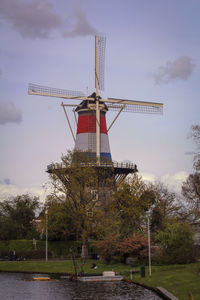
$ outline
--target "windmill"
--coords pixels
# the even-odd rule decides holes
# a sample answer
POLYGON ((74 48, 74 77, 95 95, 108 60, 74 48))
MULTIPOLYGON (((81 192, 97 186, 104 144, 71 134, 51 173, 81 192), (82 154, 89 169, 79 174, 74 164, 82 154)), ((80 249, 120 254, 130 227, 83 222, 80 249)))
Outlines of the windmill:
MULTIPOLYGON (((28 94, 35 95, 53 97, 69 100, 68 99, 74 100, 73 104, 65 103, 61 103, 65 113, 71 133, 75 143, 75 150, 82 151, 87 155, 90 151, 95 158, 96 156, 96 167, 103 168, 112 166, 114 169, 115 182, 119 183, 122 182, 129 173, 137 172, 137 166, 133 164, 116 163, 112 162, 108 136, 108 132, 122 111, 123 112, 148 113, 151 114, 161 114, 163 109, 163 104, 161 103, 140 101, 112 98, 102 99, 98 91, 104 91, 104 79, 105 57, 106 38, 101 36, 95 36, 95 91, 90 96, 86 96, 83 92, 59 89, 29 83, 28 94), (78 117, 76 137, 75 137, 67 114, 66 107, 74 107, 74 113, 78 113, 78 117), (107 130, 106 115, 107 111, 115 111, 118 113, 107 130), (74 103, 78 100, 79 104, 74 103)), ((49 173, 53 172, 51 166, 48 166, 48 171, 49 173)))

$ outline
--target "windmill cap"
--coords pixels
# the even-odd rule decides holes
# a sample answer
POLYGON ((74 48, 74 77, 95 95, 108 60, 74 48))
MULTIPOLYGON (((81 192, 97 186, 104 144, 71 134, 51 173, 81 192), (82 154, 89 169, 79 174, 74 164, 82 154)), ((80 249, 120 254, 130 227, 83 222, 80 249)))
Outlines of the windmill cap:
MULTIPOLYGON (((94 102, 93 100, 83 100, 78 106, 75 110, 77 112, 84 109, 85 111, 85 109, 89 109, 91 110, 90 104, 91 106, 94 105, 96 102, 96 94, 95 92, 93 93, 89 96, 87 97, 90 98, 94 98, 94 102)), ((99 100, 100 110, 103 110, 108 111, 108 107, 107 106, 104 102, 104 101, 99 100)), ((101 99, 100 95, 99 98, 100 99, 101 99)), ((96 109, 94 106, 94 110, 96 109)))

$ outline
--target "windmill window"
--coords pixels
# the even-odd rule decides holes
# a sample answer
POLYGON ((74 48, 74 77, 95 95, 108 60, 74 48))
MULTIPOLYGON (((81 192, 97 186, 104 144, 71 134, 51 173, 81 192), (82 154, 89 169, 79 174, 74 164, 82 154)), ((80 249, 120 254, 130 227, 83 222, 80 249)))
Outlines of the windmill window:
POLYGON ((91 194, 92 198, 93 201, 97 201, 98 199, 98 195, 97 190, 91 190, 91 194))
POLYGON ((93 217, 93 212, 91 211, 87 211, 87 216, 89 217, 93 217))

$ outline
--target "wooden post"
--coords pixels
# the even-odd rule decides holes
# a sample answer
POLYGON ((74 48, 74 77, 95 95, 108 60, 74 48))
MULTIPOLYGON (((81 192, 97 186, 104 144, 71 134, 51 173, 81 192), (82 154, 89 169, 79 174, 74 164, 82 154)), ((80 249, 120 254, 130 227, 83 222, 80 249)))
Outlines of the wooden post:
POLYGON ((132 278, 133 270, 130 270, 130 278, 132 282, 132 278))
POLYGON ((194 300, 193 296, 191 292, 188 293, 189 297, 189 300, 194 300))

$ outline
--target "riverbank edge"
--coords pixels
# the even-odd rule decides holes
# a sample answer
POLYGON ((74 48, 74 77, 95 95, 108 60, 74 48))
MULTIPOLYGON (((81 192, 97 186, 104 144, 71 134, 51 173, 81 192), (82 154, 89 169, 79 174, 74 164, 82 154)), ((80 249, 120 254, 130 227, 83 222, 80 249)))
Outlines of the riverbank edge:
MULTIPOLYGON (((125 279, 123 280, 131 284, 135 284, 139 286, 143 287, 154 292, 155 293, 159 296, 163 298, 163 300, 180 300, 165 289, 160 287, 153 287, 130 280, 125 279), (159 289, 161 288, 162 290, 159 289)), ((0 270, 0 273, 18 273, 35 274, 43 274, 58 275, 63 276, 63 275, 68 276, 72 275, 70 273, 62 272, 42 272, 22 271, 15 271, 9 270, 3 271, 5 270, 0 270)), ((87 276, 96 276, 100 274, 98 273, 99 274, 92 273, 94 274, 84 274, 87 276)))
POLYGON ((159 296, 160 296, 164 299, 162 300, 179 300, 178 298, 164 288, 160 287, 153 287, 143 284, 133 281, 127 280, 126 281, 130 282, 128 283, 133 283, 137 285, 141 286, 154 292, 159 296))

